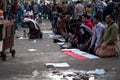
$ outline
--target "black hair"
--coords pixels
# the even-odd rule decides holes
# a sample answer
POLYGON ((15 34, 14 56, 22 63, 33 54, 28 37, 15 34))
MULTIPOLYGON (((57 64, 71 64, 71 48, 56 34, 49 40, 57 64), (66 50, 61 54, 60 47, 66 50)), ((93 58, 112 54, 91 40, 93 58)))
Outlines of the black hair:
POLYGON ((77 2, 78 3, 82 3, 78 0, 77 2))
POLYGON ((114 21, 115 18, 113 14, 109 14, 110 18, 112 18, 114 21))
POLYGON ((70 25, 71 28, 75 28, 79 26, 75 23, 73 23, 70 25))
POLYGON ((94 18, 98 19, 96 20, 101 20, 101 19, 99 15, 95 15, 94 18))
POLYGON ((60 19, 65 17, 65 15, 60 15, 60 17, 59 15, 60 19))
POLYGON ((91 18, 86 14, 81 15, 88 19, 91 18))
POLYGON ((62 1, 62 4, 65 4, 65 1, 62 1))

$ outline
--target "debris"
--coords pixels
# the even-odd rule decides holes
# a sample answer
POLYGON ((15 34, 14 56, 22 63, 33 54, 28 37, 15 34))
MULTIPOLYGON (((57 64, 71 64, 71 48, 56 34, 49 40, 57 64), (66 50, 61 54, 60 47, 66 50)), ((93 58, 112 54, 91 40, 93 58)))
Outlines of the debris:
POLYGON ((54 32, 50 31, 42 31, 42 33, 47 34, 52 34, 54 32))
POLYGON ((61 38, 57 40, 60 40, 58 41, 65 42, 65 39, 63 38, 61 38))
POLYGON ((67 67, 71 66, 67 63, 46 63, 45 66, 50 68, 51 67, 67 67))
POLYGON ((50 47, 49 43, 48 45, 45 46, 50 47))
POLYGON ((58 71, 53 71, 52 74, 55 75, 61 76, 63 74, 58 71))
POLYGON ((59 71, 55 71, 51 72, 54 74, 61 73, 59 71))
POLYGON ((66 43, 62 42, 58 42, 57 44, 60 46, 64 45, 66 43))
POLYGON ((64 76, 59 80, 69 80, 65 77, 67 76, 62 75, 64 76))
POLYGON ((69 48, 69 46, 65 44, 61 46, 61 49, 65 49, 69 48))
POLYGON ((33 52, 34 51, 38 51, 35 49, 29 49, 27 50, 33 52))
POLYGON ((63 42, 57 39, 53 39, 53 40, 54 43, 63 42))
POLYGON ((58 70, 52 71, 54 70, 50 71, 46 71, 46 73, 43 73, 48 75, 42 77, 49 79, 50 80, 110 80, 108 79, 113 80, 114 80, 115 76, 116 78, 116 73, 115 72, 111 72, 109 75, 108 73, 103 70, 105 69, 97 69, 93 70, 88 70, 90 71, 84 70, 58 70), (100 71, 100 73, 96 73, 99 72, 100 71))
POLYGON ((61 42, 65 42, 66 40, 60 35, 54 35, 53 37, 53 41, 54 43, 61 42))
POLYGON ((87 74, 95 74, 95 71, 93 70, 91 70, 86 73, 87 74))
POLYGON ((47 65, 46 67, 49 68, 53 68, 55 66, 51 65, 47 65))
POLYGON ((32 72, 33 76, 34 77, 38 76, 40 73, 36 70, 32 72))
POLYGON ((53 34, 53 39, 59 39, 63 37, 61 35, 57 35, 53 34))
POLYGON ((51 38, 53 38, 55 36, 52 34, 47 35, 51 38))
POLYGON ((30 39, 28 37, 24 38, 25 37, 21 37, 17 38, 22 40, 23 39, 30 39))
POLYGON ((115 71, 116 69, 117 68, 113 67, 112 70, 115 71))
POLYGON ((105 74, 105 70, 103 69, 97 69, 89 71, 85 74, 91 74, 104 75, 105 74))
POLYGON ((81 75, 82 74, 86 74, 88 72, 84 70, 80 70, 81 75))
POLYGON ((92 74, 89 78, 89 80, 95 80, 94 74, 93 76, 92 74))
POLYGON ((95 69, 95 74, 102 75, 103 75, 107 72, 103 69, 95 69))
POLYGON ((36 43, 37 41, 38 40, 34 40, 33 43, 36 43))

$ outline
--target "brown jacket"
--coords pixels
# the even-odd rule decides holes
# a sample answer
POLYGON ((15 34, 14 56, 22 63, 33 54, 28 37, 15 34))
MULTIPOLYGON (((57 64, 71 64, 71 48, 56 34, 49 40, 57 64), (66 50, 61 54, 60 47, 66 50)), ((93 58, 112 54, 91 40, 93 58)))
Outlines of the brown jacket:
POLYGON ((63 18, 61 18, 60 23, 60 33, 66 32, 65 31, 65 19, 63 18))

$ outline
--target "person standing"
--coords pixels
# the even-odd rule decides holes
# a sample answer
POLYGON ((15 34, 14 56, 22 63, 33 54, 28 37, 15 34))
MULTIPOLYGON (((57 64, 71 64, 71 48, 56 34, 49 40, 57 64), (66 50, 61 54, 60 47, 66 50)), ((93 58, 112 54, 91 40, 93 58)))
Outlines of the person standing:
POLYGON ((100 16, 102 22, 103 20, 103 14, 105 6, 101 0, 96 0, 96 6, 97 6, 96 10, 96 14, 100 16))
POLYGON ((114 16, 110 14, 108 15, 107 15, 105 19, 108 25, 105 30, 105 32, 102 38, 102 43, 101 41, 100 47, 97 48, 96 53, 98 56, 103 57, 109 57, 116 56, 118 52, 117 53, 116 47, 118 43, 118 33, 119 29, 118 25, 114 22, 114 16))
POLYGON ((75 17, 78 18, 78 17, 83 15, 84 6, 82 5, 80 1, 77 1, 77 3, 75 7, 75 17))
POLYGON ((11 4, 11 9, 10 10, 12 18, 13 20, 14 18, 16 23, 15 24, 15 29, 18 30, 18 24, 19 20, 18 15, 18 9, 19 5, 18 7, 18 1, 16 0, 11 4))
POLYGON ((93 21, 94 27, 93 34, 90 46, 88 49, 89 52, 93 54, 96 54, 94 53, 99 46, 101 42, 101 39, 105 29, 105 27, 100 21, 100 17, 97 15, 95 15, 93 19, 93 21))
POLYGON ((34 1, 33 10, 34 15, 35 19, 37 16, 36 16, 39 12, 38 4, 35 2, 34 1))
POLYGON ((119 31, 119 41, 120 39, 120 4, 119 2, 118 11, 118 19, 119 31))

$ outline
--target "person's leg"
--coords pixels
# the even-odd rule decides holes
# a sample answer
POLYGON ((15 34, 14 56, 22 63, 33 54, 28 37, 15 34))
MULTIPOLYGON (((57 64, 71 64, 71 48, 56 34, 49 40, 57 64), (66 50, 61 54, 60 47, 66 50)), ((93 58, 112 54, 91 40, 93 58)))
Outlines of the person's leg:
POLYGON ((88 52, 91 54, 96 55, 96 54, 93 48, 91 48, 88 52))
POLYGON ((15 16, 14 16, 16 21, 15 26, 16 24, 15 29, 18 30, 19 22, 19 18, 17 13, 15 16))

